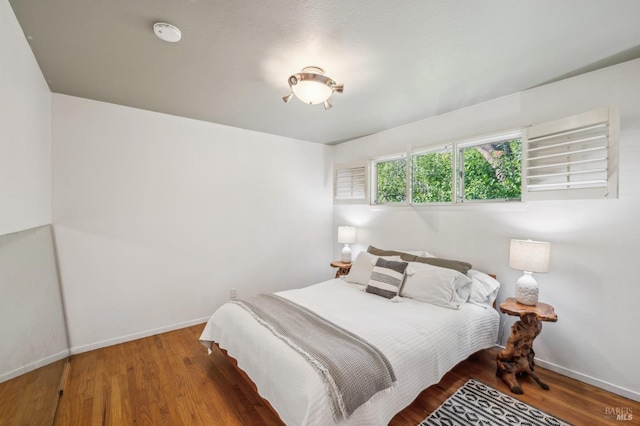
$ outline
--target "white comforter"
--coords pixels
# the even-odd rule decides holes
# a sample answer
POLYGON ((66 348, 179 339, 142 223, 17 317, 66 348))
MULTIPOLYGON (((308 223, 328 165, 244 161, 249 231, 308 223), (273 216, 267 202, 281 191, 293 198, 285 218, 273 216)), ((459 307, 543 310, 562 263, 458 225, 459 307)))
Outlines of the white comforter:
MULTIPOLYGON (((357 334, 377 347, 387 356, 397 376, 397 385, 389 390, 379 392, 352 414, 349 419, 338 424, 361 425, 386 425, 394 415, 412 402, 422 390, 440 381, 441 377, 459 362, 478 350, 493 346, 497 338, 499 315, 493 308, 464 303, 458 311, 404 298, 398 303, 363 291, 361 286, 347 283, 339 278, 301 289, 284 291, 277 294, 312 310, 338 325, 357 334)), ((216 311, 208 322, 200 338, 204 342, 216 342, 238 361, 238 366, 248 374, 255 383, 261 396, 268 400, 287 425, 334 425, 331 406, 322 381, 316 372, 299 354, 257 322, 247 311, 235 304, 225 304, 216 311)))

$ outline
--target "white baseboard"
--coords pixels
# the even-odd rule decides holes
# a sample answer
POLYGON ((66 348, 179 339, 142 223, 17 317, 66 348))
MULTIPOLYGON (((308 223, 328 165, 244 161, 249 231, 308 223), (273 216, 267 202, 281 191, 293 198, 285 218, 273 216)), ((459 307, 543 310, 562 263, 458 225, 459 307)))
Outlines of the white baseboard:
POLYGON ((37 369, 44 366, 62 359, 66 358, 70 354, 70 350, 64 350, 57 353, 46 357, 13 370, 5 373, 0 374, 0 383, 4 382, 37 369))
POLYGON ((549 370, 577 380, 594 386, 633 400, 640 402, 640 393, 621 387, 599 379, 583 374, 549 362, 535 358, 536 365, 549 370))
MULTIPOLYGON (((536 365, 554 372, 605 390, 632 400, 640 402, 640 393, 635 391, 624 388, 613 384, 564 367, 540 359, 536 356, 535 361, 536 365)), ((496 345, 497 348, 504 349, 504 346, 496 345)))
POLYGON ((207 322, 209 317, 198 319, 196 319, 180 323, 170 325, 154 329, 105 340, 85 345, 73 347, 70 350, 71 355, 85 352, 134 340, 155 335, 158 334, 175 330, 207 322))

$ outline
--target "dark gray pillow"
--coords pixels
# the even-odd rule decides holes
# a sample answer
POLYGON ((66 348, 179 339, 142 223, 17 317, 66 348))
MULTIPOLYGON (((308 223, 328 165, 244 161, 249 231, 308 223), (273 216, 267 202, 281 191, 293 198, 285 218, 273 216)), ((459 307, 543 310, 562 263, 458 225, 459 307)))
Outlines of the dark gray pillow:
POLYGON ((414 261, 417 256, 407 253, 391 250, 385 250, 379 249, 373 246, 369 246, 367 250, 368 253, 378 256, 400 256, 403 261, 408 262, 414 261))
POLYGON ((378 258, 376 264, 373 269, 366 288, 366 292, 378 295, 390 299, 397 296, 404 280, 408 262, 389 261, 382 258, 378 258))
POLYGON ((424 263, 455 270, 460 272, 466 275, 468 271, 472 268, 471 264, 467 262, 431 257, 423 257, 415 256, 413 261, 416 262, 424 263))

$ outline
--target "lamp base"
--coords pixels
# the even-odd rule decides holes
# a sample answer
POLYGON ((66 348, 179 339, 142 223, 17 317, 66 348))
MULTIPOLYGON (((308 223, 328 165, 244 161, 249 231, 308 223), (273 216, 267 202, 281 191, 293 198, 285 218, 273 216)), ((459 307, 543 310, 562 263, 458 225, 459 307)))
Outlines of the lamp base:
POLYGON ((344 248, 342 249, 341 256, 341 261, 345 263, 351 263, 351 250, 348 245, 349 244, 345 244, 344 248))
POLYGON ((532 306, 537 304, 538 300, 539 288, 537 283, 530 273, 525 271, 523 276, 517 281, 515 288, 515 295, 516 299, 519 303, 532 306))

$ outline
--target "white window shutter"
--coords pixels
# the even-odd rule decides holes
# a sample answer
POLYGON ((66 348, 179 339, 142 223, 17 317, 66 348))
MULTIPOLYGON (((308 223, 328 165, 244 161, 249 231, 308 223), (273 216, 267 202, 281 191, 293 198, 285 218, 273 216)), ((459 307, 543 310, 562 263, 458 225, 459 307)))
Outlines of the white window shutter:
POLYGON ((526 189, 523 199, 528 200, 611 198, 617 198, 617 140, 618 120, 614 109, 603 108, 552 122, 531 126, 526 133, 526 156, 523 160, 523 167, 526 189))
POLYGON ((367 175, 366 164, 340 165, 336 166, 334 176, 334 202, 339 203, 358 203, 367 201, 367 175))

